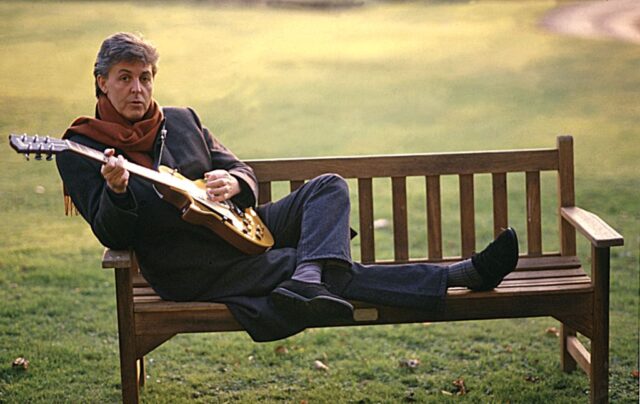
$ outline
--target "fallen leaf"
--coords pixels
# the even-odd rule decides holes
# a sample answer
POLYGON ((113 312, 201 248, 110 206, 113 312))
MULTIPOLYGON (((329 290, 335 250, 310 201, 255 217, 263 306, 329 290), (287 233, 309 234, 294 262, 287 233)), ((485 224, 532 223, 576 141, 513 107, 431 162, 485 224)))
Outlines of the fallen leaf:
POLYGON ((508 345, 504 347, 505 351, 509 353, 512 353, 513 351, 513 349, 511 345, 508 345))
POLYGON ((40 185, 37 185, 35 188, 35 193, 40 194, 44 194, 46 190, 44 186, 40 185))
POLYGON ((416 402, 417 400, 415 396, 415 392, 413 391, 411 391, 405 396, 404 401, 407 402, 416 402))
POLYGON ((454 379, 453 384, 457 389, 458 390, 456 394, 458 395, 462 395, 466 394, 466 387, 464 383, 464 379, 460 378, 460 379, 455 380, 454 379))
POLYGON ((376 229, 381 229, 386 228, 390 226, 390 221, 386 219, 375 219, 373 225, 375 230, 376 229))
POLYGON ((402 359, 399 364, 401 368, 402 367, 413 368, 411 369, 417 368, 420 364, 420 360, 418 359, 402 359))
POLYGON ((442 390, 441 393, 448 396, 453 396, 453 393, 450 392, 445 390, 442 390))
POLYGON ((315 360, 314 362, 314 366, 316 370, 327 371, 329 370, 329 367, 321 361, 319 360, 315 360))
POLYGON ((13 362, 11 367, 23 370, 27 370, 29 366, 29 361, 25 358, 21 357, 17 357, 13 362))
POLYGON ((559 330, 555 327, 550 327, 545 330, 545 333, 554 335, 559 338, 560 334, 559 330))
POLYGON ((284 355, 288 354, 288 349, 284 346, 281 345, 275 348, 275 353, 278 355, 284 355))
POLYGON ((640 377, 640 373, 639 370, 636 369, 631 372, 631 373, 633 377, 638 378, 640 377))
POLYGON ((532 375, 527 375, 525 378, 526 381, 533 383, 537 383, 539 380, 540 379, 536 376, 532 375))

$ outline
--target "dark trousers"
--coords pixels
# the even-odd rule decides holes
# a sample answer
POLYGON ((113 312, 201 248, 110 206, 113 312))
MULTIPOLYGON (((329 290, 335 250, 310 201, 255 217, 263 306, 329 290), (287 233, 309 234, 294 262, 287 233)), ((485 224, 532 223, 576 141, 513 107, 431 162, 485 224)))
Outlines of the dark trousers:
POLYGON ((278 201, 260 206, 257 211, 274 236, 275 244, 271 250, 258 256, 245 256, 230 268, 203 299, 207 299, 226 303, 236 318, 255 341, 268 341, 290 336, 310 326, 319 325, 317 319, 296 317, 295 313, 286 313, 278 310, 272 303, 269 294, 279 283, 291 277, 297 265, 304 262, 318 260, 330 260, 330 264, 323 269, 323 281, 330 291, 347 299, 383 305, 405 307, 423 310, 437 310, 445 297, 447 272, 445 267, 423 264, 381 265, 365 265, 352 261, 350 252, 349 193, 346 181, 339 176, 330 174, 318 177, 306 183, 300 188, 278 201))

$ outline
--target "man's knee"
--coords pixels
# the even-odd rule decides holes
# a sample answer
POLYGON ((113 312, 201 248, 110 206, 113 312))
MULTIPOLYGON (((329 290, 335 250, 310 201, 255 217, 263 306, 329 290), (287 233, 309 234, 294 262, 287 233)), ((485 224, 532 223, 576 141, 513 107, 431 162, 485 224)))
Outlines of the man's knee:
POLYGON ((348 197, 349 193, 349 187, 347 181, 343 177, 338 174, 332 173, 328 173, 319 176, 314 179, 320 183, 325 186, 334 188, 340 192, 345 193, 348 197))

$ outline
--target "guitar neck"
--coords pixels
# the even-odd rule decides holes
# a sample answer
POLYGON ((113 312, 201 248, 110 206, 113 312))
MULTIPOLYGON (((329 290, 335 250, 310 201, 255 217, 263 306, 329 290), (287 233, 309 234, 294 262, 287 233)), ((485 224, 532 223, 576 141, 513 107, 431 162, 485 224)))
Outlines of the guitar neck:
MULTIPOLYGON (((124 165, 124 168, 131 173, 142 178, 154 183, 176 188, 181 188, 181 181, 173 177, 164 175, 156 171, 134 163, 126 161, 124 165)), ((106 165, 107 158, 102 152, 72 141, 67 140, 68 150, 75 153, 106 165)))

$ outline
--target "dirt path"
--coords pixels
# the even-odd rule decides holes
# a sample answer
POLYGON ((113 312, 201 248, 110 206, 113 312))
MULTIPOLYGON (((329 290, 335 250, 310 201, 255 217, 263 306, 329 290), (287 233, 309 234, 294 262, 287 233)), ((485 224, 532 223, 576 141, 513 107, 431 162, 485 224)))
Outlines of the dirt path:
POLYGON ((541 21, 541 25, 548 30, 564 34, 592 38, 612 38, 640 44, 640 0, 609 0, 605 1, 582 2, 559 7, 546 14, 541 21))

